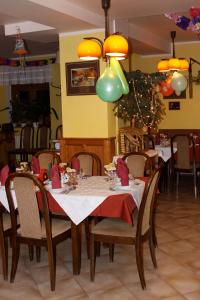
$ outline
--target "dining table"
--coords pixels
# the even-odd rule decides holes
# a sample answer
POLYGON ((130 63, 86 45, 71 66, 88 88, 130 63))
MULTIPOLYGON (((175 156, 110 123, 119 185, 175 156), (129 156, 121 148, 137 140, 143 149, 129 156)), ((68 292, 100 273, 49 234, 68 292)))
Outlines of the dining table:
MULTIPOLYGON (((103 217, 112 217, 119 218, 130 224, 133 224, 132 213, 134 209, 139 208, 142 198, 145 186, 145 179, 131 179, 128 186, 122 186, 118 178, 111 180, 105 176, 86 176, 78 179, 78 184, 74 186, 63 185, 60 189, 52 189, 50 181, 46 185, 49 207, 50 211, 56 213, 64 213, 71 219, 72 256, 73 274, 76 275, 80 274, 81 266, 81 251, 82 223, 88 216, 103 217)), ((0 202, 9 212, 9 208, 5 191, 5 187, 1 186, 0 189, 0 202)), ((39 207, 41 204, 40 195, 38 195, 39 207)), ((12 193, 15 193, 13 188, 12 193)), ((16 201, 15 204, 17 206, 16 201)))

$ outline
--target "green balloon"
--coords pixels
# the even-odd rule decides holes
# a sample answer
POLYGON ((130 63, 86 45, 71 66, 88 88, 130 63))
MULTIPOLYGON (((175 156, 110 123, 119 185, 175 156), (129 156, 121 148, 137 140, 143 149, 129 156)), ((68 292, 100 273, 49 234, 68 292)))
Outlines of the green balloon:
POLYGON ((104 101, 109 102, 113 102, 119 99, 122 95, 122 85, 120 80, 118 76, 114 73, 110 67, 106 67, 105 71, 104 72, 99 78, 97 81, 96 86, 96 92, 99 97, 104 101))

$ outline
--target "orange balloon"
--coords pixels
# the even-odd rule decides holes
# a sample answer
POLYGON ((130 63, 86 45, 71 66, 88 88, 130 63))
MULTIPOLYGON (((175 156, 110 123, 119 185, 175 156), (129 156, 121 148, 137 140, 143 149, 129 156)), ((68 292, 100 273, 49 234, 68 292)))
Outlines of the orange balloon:
POLYGON ((174 93, 174 89, 172 88, 171 83, 172 79, 170 78, 167 79, 161 82, 160 87, 160 92, 161 92, 163 96, 169 96, 173 94, 174 93))

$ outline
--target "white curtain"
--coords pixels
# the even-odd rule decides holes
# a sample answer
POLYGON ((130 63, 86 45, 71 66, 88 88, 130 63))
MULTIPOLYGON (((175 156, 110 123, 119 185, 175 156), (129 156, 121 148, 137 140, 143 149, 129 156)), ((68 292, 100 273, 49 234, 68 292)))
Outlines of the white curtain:
POLYGON ((51 64, 47 64, 49 65, 40 66, 28 67, 20 67, 4 66, 0 66, 0 85, 5 85, 24 84, 29 84, 34 83, 34 84, 38 83, 51 82, 52 76, 52 71, 51 64))

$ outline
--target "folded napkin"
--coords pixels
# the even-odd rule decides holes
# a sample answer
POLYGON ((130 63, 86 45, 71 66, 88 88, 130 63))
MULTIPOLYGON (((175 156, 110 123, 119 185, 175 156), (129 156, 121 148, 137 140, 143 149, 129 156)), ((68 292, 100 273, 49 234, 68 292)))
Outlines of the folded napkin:
POLYGON ((117 175, 120 179, 121 181, 121 185, 124 186, 128 186, 129 184, 129 175, 128 177, 129 172, 127 166, 125 162, 122 158, 118 158, 117 160, 117 164, 116 169, 117 175))
POLYGON ((72 158, 71 162, 72 168, 76 170, 77 173, 81 172, 80 171, 80 162, 78 158, 74 157, 75 158, 72 158))
POLYGON ((59 166, 56 164, 54 164, 51 170, 51 175, 52 185, 52 189, 56 189, 61 188, 61 183, 59 171, 59 166))
POLYGON ((40 170, 39 159, 37 157, 33 156, 32 159, 31 165, 33 173, 36 174, 40 174, 40 170))
POLYGON ((47 169, 40 169, 39 175, 37 177, 41 182, 45 181, 47 178, 47 169))
POLYGON ((5 186, 5 183, 7 178, 9 174, 9 167, 10 166, 6 165, 1 169, 0 174, 0 181, 2 186, 5 186))

